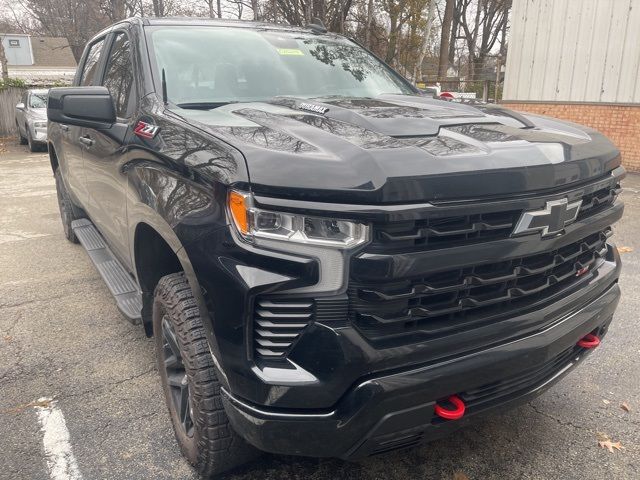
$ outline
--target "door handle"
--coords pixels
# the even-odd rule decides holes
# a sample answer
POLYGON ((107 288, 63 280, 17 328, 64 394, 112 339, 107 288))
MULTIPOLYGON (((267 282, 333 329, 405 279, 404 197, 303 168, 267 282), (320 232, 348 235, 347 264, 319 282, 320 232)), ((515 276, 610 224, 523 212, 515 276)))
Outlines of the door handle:
POLYGON ((60 124, 60 127, 62 131, 68 132, 69 130, 69 126, 68 126, 64 124, 60 124))
POLYGON ((79 141, 83 144, 88 147, 90 147, 94 144, 94 140, 92 139, 88 136, 84 136, 79 138, 79 141))

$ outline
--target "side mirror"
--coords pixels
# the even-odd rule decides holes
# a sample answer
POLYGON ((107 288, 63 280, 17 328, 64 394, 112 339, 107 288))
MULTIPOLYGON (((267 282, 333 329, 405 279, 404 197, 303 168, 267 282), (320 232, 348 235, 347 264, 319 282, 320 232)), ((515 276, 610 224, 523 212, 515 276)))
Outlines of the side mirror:
POLYGON ((89 86, 85 87, 71 87, 51 88, 48 95, 47 116, 49 121, 90 128, 101 129, 109 129, 116 121, 116 114, 113 100, 107 88, 102 86, 89 86))
POLYGON ((20 110, 24 110, 25 108, 25 104, 21 102, 16 105, 16 109, 20 110))

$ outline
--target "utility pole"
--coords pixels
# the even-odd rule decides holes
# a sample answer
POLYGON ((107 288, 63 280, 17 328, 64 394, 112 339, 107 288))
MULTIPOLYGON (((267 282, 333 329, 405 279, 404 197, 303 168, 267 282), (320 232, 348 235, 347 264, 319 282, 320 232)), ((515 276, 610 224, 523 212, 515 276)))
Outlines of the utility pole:
POLYGON ((502 62, 502 55, 498 54, 496 62, 496 77, 495 88, 494 99, 495 103, 498 103, 498 92, 500 80, 501 70, 502 65, 501 60, 502 62))

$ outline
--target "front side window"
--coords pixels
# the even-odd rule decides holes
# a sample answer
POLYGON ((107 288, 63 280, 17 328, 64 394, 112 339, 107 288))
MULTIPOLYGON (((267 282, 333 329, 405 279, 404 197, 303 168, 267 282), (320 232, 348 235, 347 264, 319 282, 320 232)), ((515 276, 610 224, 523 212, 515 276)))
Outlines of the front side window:
POLYGON ((277 96, 292 96, 308 98, 324 96, 375 97, 384 93, 411 94, 411 90, 401 78, 368 52, 349 40, 335 35, 315 35, 311 33, 270 30, 258 31, 241 28, 156 26, 147 28, 147 37, 150 41, 156 73, 159 79, 164 68, 169 100, 178 105, 201 102, 221 103, 265 100, 277 96))
POLYGON ((107 87, 113 97, 117 116, 123 118, 128 117, 128 108, 133 82, 133 68, 131 60, 131 46, 127 35, 119 32, 116 36, 109 54, 104 78, 103 85, 107 87))
POLYGON ((31 93, 29 100, 29 108, 47 108, 47 99, 48 95, 45 93, 31 93))
POLYGON ((95 77, 99 63, 100 54, 102 50, 104 42, 104 38, 93 44, 90 48, 85 61, 81 77, 80 85, 85 86, 94 84, 95 77))

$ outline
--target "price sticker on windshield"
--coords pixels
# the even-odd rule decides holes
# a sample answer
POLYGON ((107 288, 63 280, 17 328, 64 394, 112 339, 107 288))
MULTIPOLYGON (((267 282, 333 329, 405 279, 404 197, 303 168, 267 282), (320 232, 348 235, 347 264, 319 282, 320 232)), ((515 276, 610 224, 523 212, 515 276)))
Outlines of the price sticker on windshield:
POLYGON ((287 56, 304 56, 304 54, 300 49, 286 48, 277 48, 277 50, 280 55, 287 56))

